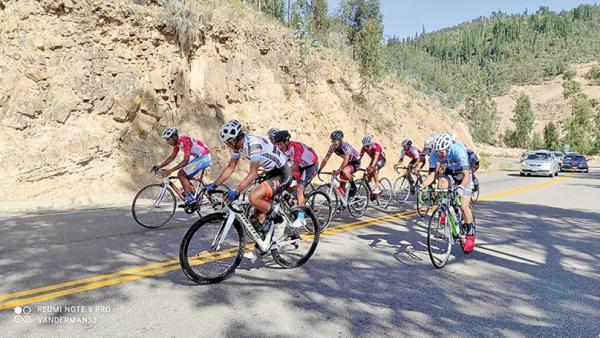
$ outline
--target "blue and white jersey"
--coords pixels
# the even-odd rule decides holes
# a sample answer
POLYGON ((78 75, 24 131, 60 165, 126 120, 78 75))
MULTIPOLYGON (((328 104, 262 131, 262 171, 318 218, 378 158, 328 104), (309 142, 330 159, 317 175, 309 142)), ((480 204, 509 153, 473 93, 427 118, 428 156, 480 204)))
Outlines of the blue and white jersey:
POLYGON ((231 159, 237 161, 242 157, 249 159, 252 162, 259 162, 260 167, 267 171, 270 171, 274 169, 283 167, 287 162, 287 157, 275 145, 263 138, 258 136, 246 135, 244 139, 243 148, 239 151, 233 151, 231 154, 231 159))
POLYGON ((436 164, 438 161, 439 160, 435 151, 433 150, 431 150, 428 155, 429 170, 430 169, 435 169, 436 165, 436 164))
POLYGON ((436 161, 435 163, 439 162, 446 165, 448 170, 455 171, 453 172, 464 170, 470 170, 471 167, 468 154, 467 149, 463 143, 456 140, 450 147, 447 152, 446 158, 442 159, 435 155, 436 161))

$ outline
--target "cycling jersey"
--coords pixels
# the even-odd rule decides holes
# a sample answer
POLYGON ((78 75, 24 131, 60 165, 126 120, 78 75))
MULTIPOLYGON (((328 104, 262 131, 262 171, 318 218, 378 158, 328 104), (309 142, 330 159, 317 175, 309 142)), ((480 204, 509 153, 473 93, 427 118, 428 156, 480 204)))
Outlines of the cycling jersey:
POLYGON ((256 136, 246 135, 244 138, 242 149, 233 151, 231 155, 231 159, 236 161, 243 157, 248 159, 252 162, 259 162, 259 166, 268 171, 281 168, 287 164, 287 158, 277 147, 267 140, 261 137, 256 136))
POLYGON ((361 159, 363 155, 366 152, 372 160, 376 155, 377 157, 376 162, 380 161, 385 160, 385 155, 383 151, 381 146, 377 143, 374 143, 368 147, 362 147, 361 149, 360 156, 361 159))
POLYGON ((447 164, 447 170, 454 172, 464 170, 468 170, 471 168, 467 151, 466 147, 460 142, 455 141, 450 147, 447 151, 447 156, 443 159, 438 158, 436 162, 447 164))
POLYGON ((333 144, 330 146, 328 151, 327 156, 329 156, 333 153, 341 157, 343 157, 346 155, 350 155, 349 163, 358 161, 360 157, 359 153, 348 143, 346 142, 342 142, 341 146, 336 148, 337 147, 333 144))
POLYGON ((468 158, 471 166, 471 168, 480 166, 479 165, 479 159, 477 155, 473 150, 469 149, 467 149, 468 158))
POLYGON ((181 150, 183 150, 184 156, 202 157, 210 153, 209 147, 199 140, 186 135, 180 135, 178 139, 178 144, 175 146, 173 148, 172 154, 175 155, 181 150))
POLYGON ((438 160, 438 159, 437 155, 435 151, 431 150, 429 153, 429 169, 431 170, 435 169, 436 164, 438 160))
POLYGON ((408 151, 405 151, 403 148, 400 154, 400 160, 404 160, 404 156, 407 156, 413 160, 424 160, 424 154, 420 154, 422 153, 415 147, 413 146, 412 145, 408 151))
POLYGON ((290 141, 288 147, 288 148, 285 152, 285 154, 291 162, 296 163, 302 168, 304 168, 318 163, 318 158, 314 150, 303 143, 294 141, 290 141))

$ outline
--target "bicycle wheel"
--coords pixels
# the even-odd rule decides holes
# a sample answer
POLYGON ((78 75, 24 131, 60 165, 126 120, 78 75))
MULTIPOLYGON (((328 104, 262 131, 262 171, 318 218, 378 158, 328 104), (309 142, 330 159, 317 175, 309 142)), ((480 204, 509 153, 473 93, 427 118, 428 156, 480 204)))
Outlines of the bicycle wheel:
POLYGON ((306 200, 307 204, 312 210, 317 218, 319 222, 319 228, 322 233, 329 225, 333 217, 334 212, 334 208, 333 204, 331 200, 327 195, 327 194, 321 191, 314 190, 306 195, 306 200))
POLYGON ((406 178, 405 176, 401 176, 403 177, 398 177, 395 182, 393 188, 394 197, 397 202, 401 204, 407 201, 410 195, 410 183, 406 178))
POLYGON ((284 233, 281 239, 277 240, 275 249, 272 250, 272 256, 276 263, 285 268, 296 268, 306 263, 313 254, 316 249, 320 236, 319 223, 316 217, 310 208, 298 206, 287 210, 287 216, 290 222, 285 225, 284 233), (300 211, 305 213, 306 224, 300 228, 294 228, 290 226, 297 218, 300 211))
POLYGON ((341 204, 337 193, 334 189, 336 188, 331 188, 331 184, 325 184, 318 187, 316 191, 320 191, 324 193, 329 197, 333 211, 331 218, 333 219, 334 215, 338 212, 340 211, 340 206, 341 204))
POLYGON ((381 194, 378 198, 380 206, 384 208, 388 208, 389 204, 390 204, 393 197, 393 189, 390 181, 386 178, 382 178, 380 181, 381 189, 381 194))
POLYGON ((416 206, 417 214, 422 218, 426 216, 428 211, 427 200, 429 200, 428 192, 424 191, 418 191, 416 195, 416 206))
POLYGON ((206 284, 215 283, 223 280, 232 274, 240 263, 245 249, 245 241, 244 232, 240 223, 235 219, 232 226, 225 235, 223 240, 218 248, 213 247, 213 242, 220 234, 227 219, 226 214, 222 213, 215 213, 206 216, 195 222, 185 234, 181 243, 179 253, 180 266, 188 278, 199 284, 206 284))
POLYGON ((447 262, 450 256, 452 241, 452 237, 446 210, 442 207, 437 207, 430 217, 427 236, 427 243, 429 255, 432 263, 436 268, 442 268, 447 262))
POLYGON ((360 180, 355 181, 357 189, 355 195, 349 200, 348 210, 351 216, 356 217, 354 218, 362 217, 365 213, 368 207, 369 201, 369 191, 365 181, 360 180))
POLYGON ((143 227, 150 228, 158 228, 169 222, 175 214, 177 201, 174 193, 169 187, 165 187, 161 184, 151 184, 141 189, 134 198, 131 209, 134 220, 143 227))
POLYGON ((477 202, 478 198, 479 198, 480 190, 479 182, 477 178, 478 177, 473 176, 473 181, 474 187, 473 191, 472 200, 473 202, 477 202))

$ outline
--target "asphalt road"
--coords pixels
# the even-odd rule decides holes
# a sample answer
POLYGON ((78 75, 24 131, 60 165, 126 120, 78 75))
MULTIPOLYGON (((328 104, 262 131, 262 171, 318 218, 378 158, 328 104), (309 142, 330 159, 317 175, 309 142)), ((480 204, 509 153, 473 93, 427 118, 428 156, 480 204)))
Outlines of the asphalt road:
MULTIPOLYGON (((176 262, 180 240, 193 218, 182 213, 171 223, 158 230, 147 230, 135 224, 128 208, 95 209, 41 214, 3 215, 0 221, 0 337, 45 336, 79 336, 147 337, 152 336, 203 337, 228 336, 234 337, 461 336, 515 336, 600 337, 600 172, 596 167, 591 173, 553 178, 520 177, 514 171, 480 174, 483 199, 474 208, 479 223, 476 251, 466 256, 456 245, 450 263, 441 270, 435 269, 429 259, 426 246, 426 223, 415 216, 399 216, 395 220, 360 226, 339 225, 343 231, 323 237, 313 258, 303 267, 292 270, 279 269, 270 258, 260 259, 253 264, 246 260, 231 278, 217 285, 199 286, 187 280, 176 262)), ((414 208, 409 204, 384 212, 373 210, 367 215, 377 217, 414 208)), ((341 220, 341 224, 355 221, 341 220)))

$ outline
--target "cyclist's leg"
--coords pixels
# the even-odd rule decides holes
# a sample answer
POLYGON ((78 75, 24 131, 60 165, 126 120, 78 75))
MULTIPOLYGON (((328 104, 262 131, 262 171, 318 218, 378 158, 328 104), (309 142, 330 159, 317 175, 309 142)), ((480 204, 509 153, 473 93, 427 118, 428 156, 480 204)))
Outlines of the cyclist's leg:
POLYGON ((306 188, 310 183, 316 174, 318 170, 317 164, 314 164, 307 167, 301 169, 301 177, 296 187, 298 202, 299 206, 304 206, 305 204, 304 192, 306 188))
POLYGON ((381 189, 381 185, 380 181, 379 176, 380 169, 384 167, 386 163, 386 161, 384 158, 376 163, 374 176, 375 184, 377 189, 381 189))
POLYGON ((270 186, 264 182, 257 186, 249 193, 248 197, 250 202, 255 209, 255 214, 256 218, 261 225, 265 222, 266 214, 271 210, 271 205, 270 201, 273 196, 273 192, 270 186))
POLYGON ((357 188, 354 181, 353 174, 359 167, 360 163, 356 162, 351 162, 343 169, 342 174, 343 178, 349 181, 351 190, 350 191, 351 195, 355 192, 357 188))

